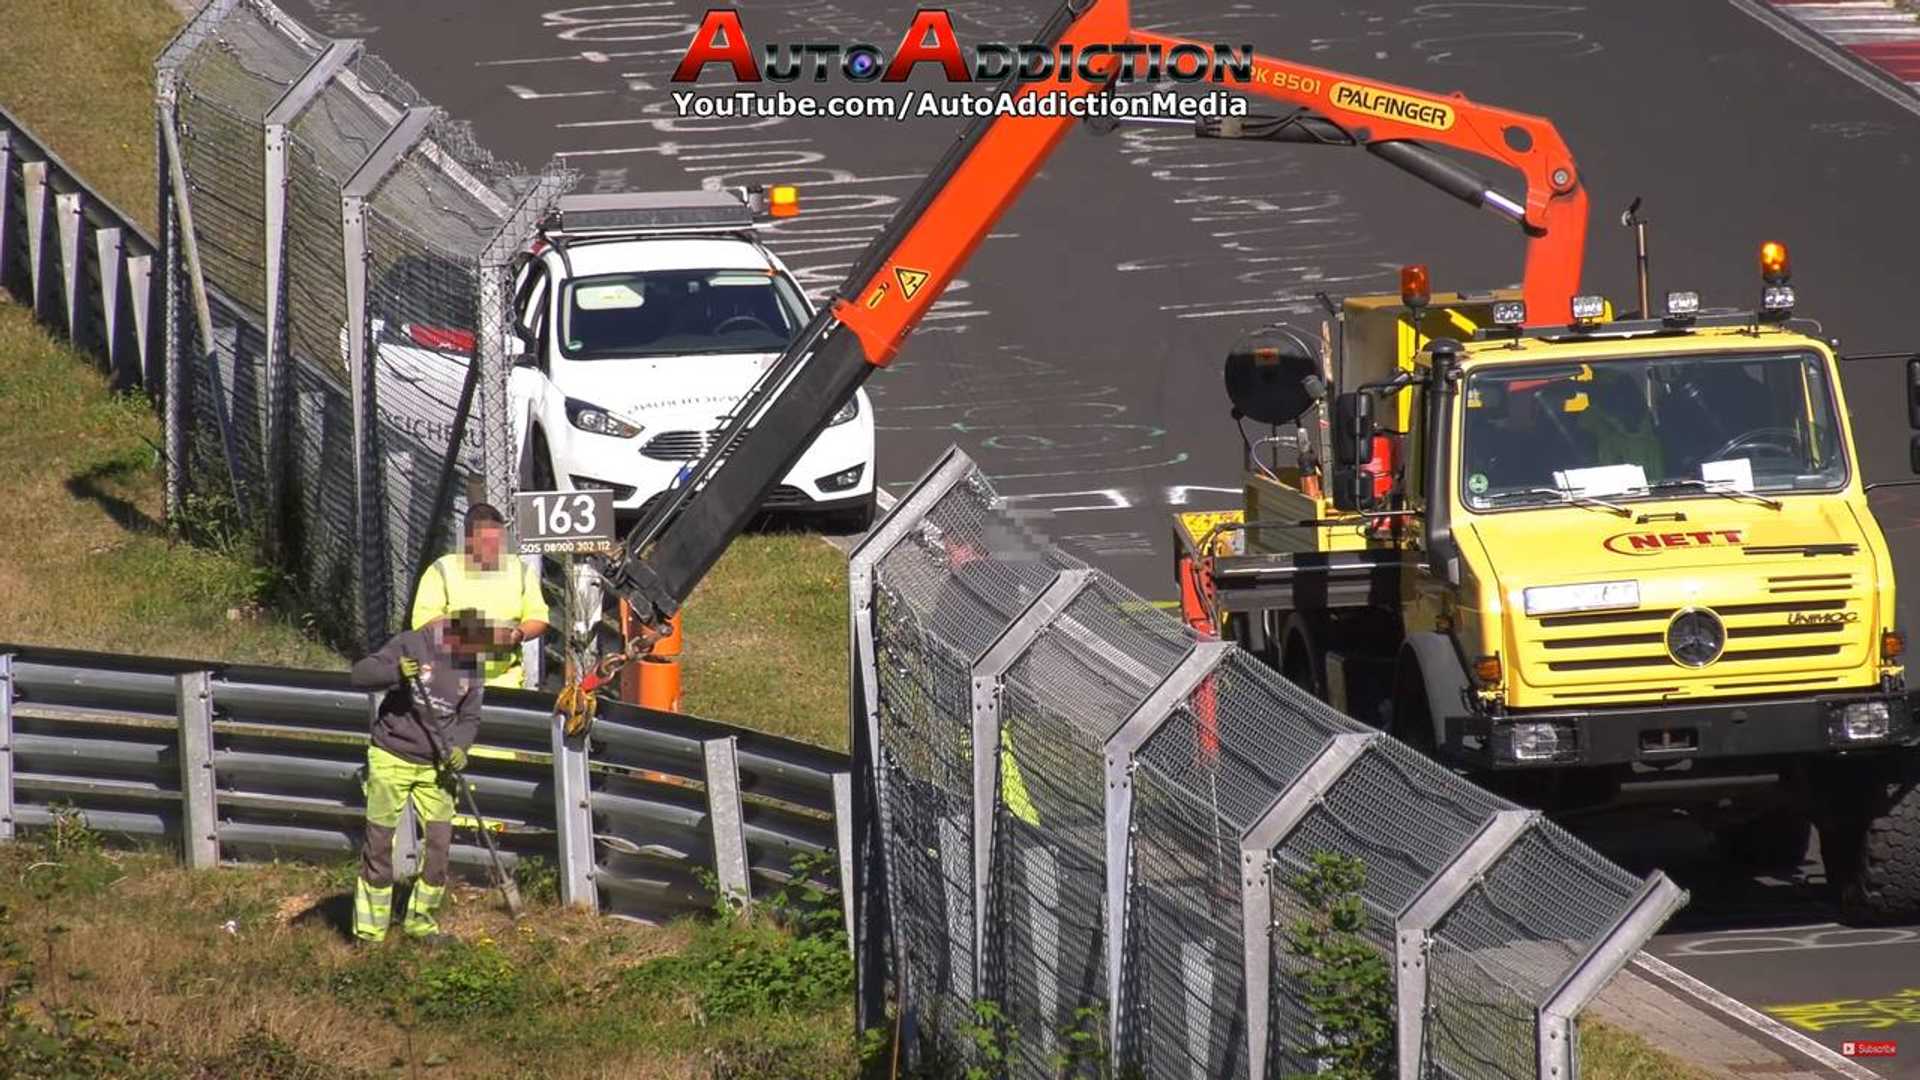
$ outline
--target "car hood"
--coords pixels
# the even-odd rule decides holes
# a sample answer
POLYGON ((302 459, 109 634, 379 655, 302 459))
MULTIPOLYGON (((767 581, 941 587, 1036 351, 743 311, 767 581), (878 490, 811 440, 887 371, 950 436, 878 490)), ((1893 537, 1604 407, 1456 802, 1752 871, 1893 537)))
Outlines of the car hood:
POLYGON ((552 376, 554 385, 564 396, 588 402, 653 430, 673 421, 685 420, 705 429, 730 411, 778 356, 775 352, 572 361, 556 364, 552 376))

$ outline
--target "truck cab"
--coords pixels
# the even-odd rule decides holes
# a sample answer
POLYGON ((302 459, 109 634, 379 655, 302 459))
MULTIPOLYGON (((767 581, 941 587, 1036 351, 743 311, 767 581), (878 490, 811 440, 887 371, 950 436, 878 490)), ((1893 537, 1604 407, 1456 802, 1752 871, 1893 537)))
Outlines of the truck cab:
POLYGON ((1920 904, 1920 862, 1874 839, 1894 814, 1920 817, 1919 797, 1887 804, 1874 795, 1910 771, 1917 733, 1902 666, 1905 643, 1888 544, 1869 508, 1834 349, 1790 319, 1791 290, 1768 288, 1769 308, 1756 313, 1702 313, 1693 294, 1672 294, 1665 317, 1616 320, 1600 297, 1577 297, 1566 325, 1531 326, 1513 294, 1427 298, 1423 270, 1401 295, 1348 298, 1324 353, 1299 332, 1242 349, 1228 367, 1237 410, 1271 419, 1303 403, 1288 461, 1254 449, 1243 511, 1176 520, 1177 567, 1190 623, 1234 638, 1311 692, 1514 797, 1568 812, 1642 803, 1685 805, 1740 846, 1804 853, 1807 822, 1819 824, 1831 879, 1842 879, 1854 912, 1910 915, 1920 904), (1295 380, 1334 391, 1282 397, 1295 380))

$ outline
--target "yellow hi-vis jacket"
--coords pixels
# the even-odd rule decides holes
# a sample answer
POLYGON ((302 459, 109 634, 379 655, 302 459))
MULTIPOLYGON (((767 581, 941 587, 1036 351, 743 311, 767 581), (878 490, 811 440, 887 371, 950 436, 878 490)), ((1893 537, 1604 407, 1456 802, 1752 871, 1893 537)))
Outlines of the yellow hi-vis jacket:
MULTIPOLYGON (((465 609, 477 609, 490 621, 516 625, 529 620, 550 622, 550 614, 538 576, 532 573, 520 557, 511 553, 503 554, 500 566, 492 572, 470 568, 464 555, 457 552, 438 558, 424 573, 416 590, 410 624, 416 630, 432 620, 465 609)), ((487 687, 525 687, 525 673, 518 648, 488 654, 483 667, 487 687)))
POLYGON ((1003 727, 1001 734, 1001 798, 1013 816, 1031 826, 1038 826, 1040 822, 1039 815, 1030 798, 1019 766, 1015 757, 1010 729, 1003 727))

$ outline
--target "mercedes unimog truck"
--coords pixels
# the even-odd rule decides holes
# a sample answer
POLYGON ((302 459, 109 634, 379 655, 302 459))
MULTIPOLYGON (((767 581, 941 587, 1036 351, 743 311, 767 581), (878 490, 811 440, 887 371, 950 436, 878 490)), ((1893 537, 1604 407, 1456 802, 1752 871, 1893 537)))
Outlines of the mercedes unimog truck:
MULTIPOLYGON (((1279 434, 1249 443, 1244 510, 1176 517, 1176 565, 1185 617, 1199 629, 1235 639, 1310 692, 1520 800, 1555 810, 1607 809, 1644 802, 1699 816, 1736 858, 1797 863, 1816 824, 1827 871, 1851 919, 1910 917, 1920 912, 1920 794, 1913 790, 1916 730, 1902 664, 1905 640, 1887 542, 1870 509, 1834 347, 1795 318, 1785 247, 1762 247, 1762 306, 1755 312, 1703 312, 1697 293, 1669 293, 1661 317, 1616 319, 1603 297, 1575 296, 1564 313, 1528 313, 1518 294, 1432 296, 1424 267, 1405 268, 1400 295, 1353 297, 1335 306, 1320 334, 1273 326, 1236 345, 1225 370, 1236 421, 1263 423, 1279 434)), ((1907 395, 1920 383, 1920 360, 1908 358, 1907 395)))

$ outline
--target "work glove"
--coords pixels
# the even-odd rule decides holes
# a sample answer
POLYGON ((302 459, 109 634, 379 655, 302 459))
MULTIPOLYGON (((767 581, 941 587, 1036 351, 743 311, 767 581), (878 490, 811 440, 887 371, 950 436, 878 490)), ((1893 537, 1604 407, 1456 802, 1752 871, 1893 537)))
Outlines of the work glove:
POLYGON ((419 675, 421 668, 420 662, 412 657, 402 656, 398 662, 398 668, 401 678, 406 681, 411 681, 419 675))
POLYGON ((456 773, 463 772, 468 763, 468 755, 466 750, 456 747, 448 750, 445 761, 445 766, 448 771, 456 773))

